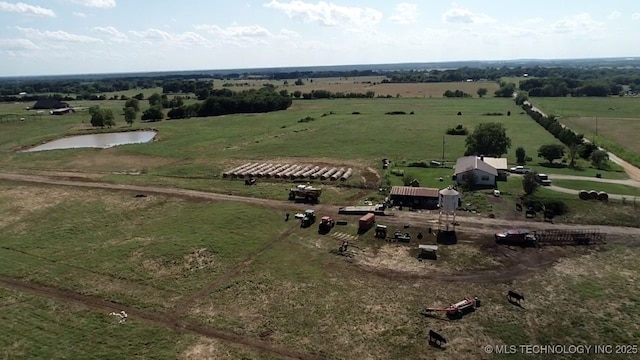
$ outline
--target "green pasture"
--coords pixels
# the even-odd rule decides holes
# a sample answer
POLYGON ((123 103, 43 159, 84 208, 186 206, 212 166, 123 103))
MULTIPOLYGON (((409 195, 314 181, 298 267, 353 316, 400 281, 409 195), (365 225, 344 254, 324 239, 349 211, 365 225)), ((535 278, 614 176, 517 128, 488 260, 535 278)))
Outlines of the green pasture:
POLYGON ((640 142, 638 138, 640 130, 640 99, 636 97, 578 98, 535 98, 531 101, 543 111, 560 117, 560 121, 575 131, 584 134, 587 139, 595 141, 598 145, 603 147, 635 165, 640 167, 640 142))
MULTIPOLYGON (((154 127, 160 131, 157 142, 151 144, 122 146, 100 152, 116 156, 124 155, 157 157, 169 159, 196 160, 217 164, 230 160, 267 160, 277 158, 326 158, 358 161, 364 164, 375 164, 383 157, 394 160, 411 159, 440 159, 442 155, 442 141, 445 137, 445 158, 452 161, 464 153, 464 136, 445 136, 446 129, 461 124, 472 130, 479 122, 504 122, 513 145, 507 156, 511 163, 515 163, 515 147, 522 146, 532 155, 542 143, 555 143, 555 139, 520 111, 512 101, 504 99, 346 99, 342 100, 298 100, 289 110, 264 114, 243 114, 206 118, 198 118, 143 124, 138 121, 133 127, 140 128, 154 127), (408 115, 384 115, 393 111, 404 111, 408 115), (501 112, 505 116, 483 116, 484 113, 501 112), (313 117, 315 121, 297 122, 307 116, 313 117), (511 116, 506 116, 507 111, 511 111, 511 116)), ((0 144, 2 162, 37 164, 42 159, 49 163, 58 159, 58 165, 83 155, 91 150, 54 151, 50 154, 13 154, 11 150, 82 130, 88 127, 89 114, 81 111, 76 114, 65 116, 45 116, 40 120, 3 123, 0 144)), ((120 113, 123 101, 103 101, 100 105, 114 110, 118 126, 126 127, 120 113)), ((84 101, 83 106, 95 105, 84 101)))
POLYGON ((63 189, 51 188, 43 192, 42 204, 29 209, 16 198, 29 188, 2 184, 2 210, 6 217, 16 213, 19 218, 2 228, 3 236, 0 245, 1 274, 50 284, 67 289, 92 293, 147 308, 162 309, 171 306, 176 297, 194 291, 210 281, 211 276, 222 274, 245 257, 277 238, 288 224, 283 222, 283 214, 238 203, 225 202, 216 204, 172 201, 162 197, 134 198, 132 194, 111 194, 98 191, 77 191, 70 195, 63 189), (122 285, 121 292, 108 292, 113 281, 122 285))

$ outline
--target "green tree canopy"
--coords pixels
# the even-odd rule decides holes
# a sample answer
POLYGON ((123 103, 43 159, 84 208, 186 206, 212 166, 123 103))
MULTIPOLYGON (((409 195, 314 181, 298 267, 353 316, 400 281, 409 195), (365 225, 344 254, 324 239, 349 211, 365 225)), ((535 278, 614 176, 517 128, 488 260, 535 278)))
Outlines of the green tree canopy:
POLYGON ((529 173, 524 174, 523 179, 522 178, 523 189, 526 195, 531 195, 535 193, 539 188, 539 184, 537 181, 537 174, 533 172, 529 173))
POLYGON ((522 165, 526 163, 526 152, 524 148, 522 147, 518 147, 515 152, 517 160, 517 163, 522 165))
POLYGON ((89 110, 91 117, 90 123, 95 127, 103 127, 107 126, 110 127, 115 125, 114 116, 112 111, 108 109, 103 109, 98 106, 92 106, 89 110))
POLYGON ((124 107, 125 109, 130 107, 134 109, 135 112, 140 112, 139 101, 137 98, 132 98, 128 100, 125 103, 124 107))
POLYGON ((609 156, 607 152, 602 150, 596 150, 591 153, 590 158, 592 165, 599 169, 606 169, 608 164, 609 156))
POLYGON ((479 88, 477 91, 478 96, 482 98, 483 97, 487 95, 488 91, 488 89, 486 88, 479 88))
POLYGON ((158 121, 164 119, 164 113, 162 108, 161 105, 157 105, 151 107, 144 111, 141 117, 141 120, 152 121, 158 121))
POLYGON ((127 124, 129 124, 129 126, 131 126, 135 120, 137 112, 136 111, 133 107, 125 107, 124 110, 124 117, 127 124))
POLYGON ((546 144, 541 146, 538 150, 538 157, 546 159, 549 163, 553 163, 553 161, 557 159, 561 159, 564 155, 565 147, 560 144, 546 144))
POLYGON ((466 137, 466 150, 465 155, 483 155, 495 157, 501 157, 511 146, 511 140, 506 134, 506 130, 503 123, 480 123, 471 134, 466 137))

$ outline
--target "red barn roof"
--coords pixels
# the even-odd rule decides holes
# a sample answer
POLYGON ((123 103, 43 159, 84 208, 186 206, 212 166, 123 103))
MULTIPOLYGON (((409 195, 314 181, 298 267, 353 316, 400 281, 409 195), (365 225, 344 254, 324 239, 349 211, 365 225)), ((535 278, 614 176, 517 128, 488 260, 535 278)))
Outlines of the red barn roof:
POLYGON ((433 188, 416 187, 404 186, 393 186, 391 190, 390 195, 403 196, 424 197, 435 198, 439 198, 439 189, 433 188))

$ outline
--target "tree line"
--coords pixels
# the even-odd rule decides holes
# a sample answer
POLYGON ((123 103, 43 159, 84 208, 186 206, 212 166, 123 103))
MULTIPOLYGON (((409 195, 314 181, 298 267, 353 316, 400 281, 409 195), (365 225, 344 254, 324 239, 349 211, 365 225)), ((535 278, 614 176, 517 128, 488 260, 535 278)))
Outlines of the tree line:
MULTIPOLYGON (((525 91, 532 97, 564 97, 570 95, 575 97, 582 96, 587 96, 604 97, 612 95, 620 95, 624 90, 623 86, 612 79, 582 80, 570 78, 553 78, 542 78, 528 79, 520 82, 519 86, 520 90, 525 91)), ((618 80, 638 81, 640 84, 640 78, 634 79, 619 78, 618 80)))

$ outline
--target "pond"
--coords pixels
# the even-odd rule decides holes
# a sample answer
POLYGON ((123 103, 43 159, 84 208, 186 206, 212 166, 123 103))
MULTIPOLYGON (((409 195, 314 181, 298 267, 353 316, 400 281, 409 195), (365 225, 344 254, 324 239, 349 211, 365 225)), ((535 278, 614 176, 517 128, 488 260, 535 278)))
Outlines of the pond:
POLYGON ((33 152, 62 149, 85 148, 109 148, 115 146, 129 144, 147 143, 153 139, 157 133, 156 131, 132 131, 128 132, 108 133, 81 135, 63 138, 51 141, 22 151, 23 152, 33 152))

